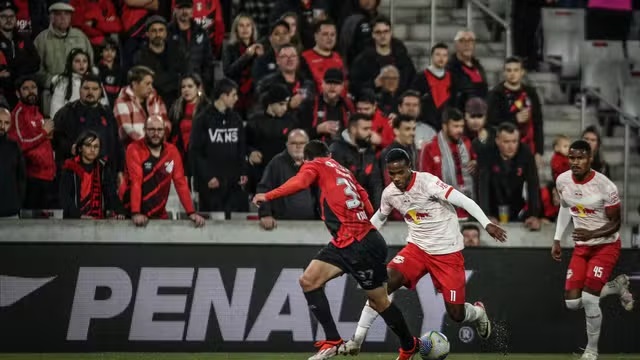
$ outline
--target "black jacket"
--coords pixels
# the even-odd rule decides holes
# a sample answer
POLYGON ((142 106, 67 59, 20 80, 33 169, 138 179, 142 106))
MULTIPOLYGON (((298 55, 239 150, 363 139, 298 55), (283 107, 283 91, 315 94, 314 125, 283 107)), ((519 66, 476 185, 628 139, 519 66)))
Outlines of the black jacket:
MULTIPOLYGON (((488 109, 487 116, 487 124, 493 126, 497 126, 503 122, 508 122, 520 127, 516 117, 518 110, 510 111, 515 99, 515 93, 507 89, 503 83, 499 83, 489 92, 487 100, 488 109)), ((531 116, 530 121, 533 127, 533 139, 535 146, 535 153, 542 155, 544 151, 544 139, 543 126, 542 109, 539 97, 535 88, 522 84, 521 89, 527 96, 531 112, 531 116)), ((524 132, 520 130, 521 138, 524 132)))
POLYGON ((382 183, 382 179, 379 166, 379 160, 377 159, 375 150, 371 146, 364 148, 359 148, 351 142, 348 134, 348 130, 344 130, 341 135, 331 144, 330 149, 333 159, 351 171, 354 175, 356 179, 363 187, 369 195, 371 202, 375 209, 379 207, 383 188, 382 183))
POLYGON ((193 174, 198 184, 205 185, 215 176, 222 184, 226 180, 238 182, 240 176, 247 176, 246 147, 246 139, 243 121, 235 111, 231 110, 221 113, 213 104, 198 112, 193 122, 193 126, 191 131, 189 156, 193 174))
POLYGON ((400 75, 400 79, 398 91, 400 93, 409 88, 414 77, 416 70, 405 46, 401 41, 394 38, 391 43, 392 50, 390 56, 380 56, 376 51, 375 46, 369 47, 357 56, 351 64, 349 74, 351 92, 357 93, 357 91, 366 88, 375 89, 375 79, 380 73, 380 69, 388 65, 393 65, 398 68, 400 75))
MULTIPOLYGON (((262 204, 259 209, 259 217, 264 217, 271 216, 277 219, 308 220, 319 219, 317 197, 314 190, 310 189, 305 189, 293 195, 281 198, 262 204)), ((296 165, 291 156, 285 150, 272 158, 272 159, 267 165, 261 180, 257 187, 257 193, 265 193, 276 188, 298 173, 300 167, 296 165)))
POLYGON ((411 85, 411 89, 418 91, 421 95, 421 110, 419 120, 429 125, 435 129, 441 128, 442 122, 442 114, 445 108, 449 107, 451 102, 452 81, 450 73, 445 71, 444 77, 437 77, 430 69, 426 69, 416 73, 411 85), (427 73, 440 80, 439 81, 442 85, 446 84, 447 76, 449 79, 449 97, 438 107, 435 103, 433 90, 427 79, 427 73))
POLYGON ((19 214, 25 194, 26 180, 26 165, 19 145, 14 141, 8 138, 6 134, 0 136, 0 208, 0 217, 14 216, 19 214))
POLYGON ((3 94, 7 99, 12 109, 17 103, 17 99, 15 91, 15 81, 22 76, 34 74, 39 70, 41 60, 35 47, 32 39, 25 37, 14 30, 13 39, 6 38, 4 34, 0 32, 0 48, 6 59, 7 63, 6 67, 0 67, 0 70, 9 70, 10 76, 6 78, 0 78, 0 85, 3 94))
POLYGON ((297 92, 305 92, 308 100, 313 98, 315 87, 314 81, 304 76, 303 72, 297 72, 296 77, 297 83, 288 83, 280 71, 278 70, 262 78, 257 84, 256 91, 256 95, 260 97, 274 84, 280 84, 287 87, 293 96, 297 93, 293 91, 297 88, 297 92))
POLYGON ((498 205, 508 205, 510 210, 510 221, 522 220, 530 216, 538 216, 541 210, 541 206, 538 175, 535 160, 527 145, 519 144, 517 154, 511 160, 503 160, 496 145, 488 149, 478 158, 479 176, 479 183, 478 187, 479 205, 488 216, 498 217, 498 205), (523 188, 525 181, 527 185, 527 209, 526 213, 521 213, 526 203, 522 196, 523 188))
POLYGON ((186 73, 188 68, 185 54, 177 48, 173 42, 168 41, 162 54, 153 53, 148 46, 140 49, 136 55, 134 62, 135 65, 143 65, 148 67, 155 72, 153 85, 163 100, 165 104, 171 104, 179 97, 180 91, 180 78, 186 73))
POLYGON ((111 172, 124 172, 124 148, 118 136, 118 126, 112 110, 105 107, 99 104, 95 107, 91 107, 83 104, 79 99, 63 106, 56 114, 54 118, 55 127, 53 140, 53 144, 56 155, 56 159, 59 166, 67 159, 72 158, 71 148, 82 132, 90 130, 95 132, 100 136, 101 142, 101 146, 100 157, 106 159, 110 165, 111 172))
POLYGON ((362 10, 357 10, 359 11, 345 18, 343 24, 339 27, 340 31, 338 38, 339 40, 338 48, 346 65, 351 65, 360 53, 373 44, 372 35, 371 36, 372 28, 371 22, 376 15, 368 13, 362 10))
POLYGON ((298 128, 297 118, 288 111, 282 118, 276 118, 270 115, 266 113, 253 115, 246 124, 247 146, 251 151, 256 150, 261 152, 263 156, 262 163, 266 164, 270 162, 272 158, 286 149, 286 143, 289 132, 294 129, 298 128))
POLYGON ((252 56, 246 53, 242 54, 240 49, 243 45, 239 42, 234 43, 230 43, 224 46, 222 54, 222 59, 223 69, 225 76, 239 83, 242 77, 242 73, 248 68, 250 72, 256 56, 252 56))
MULTIPOLYGON (((92 176, 87 168, 77 159, 70 159, 65 162, 60 179, 60 201, 63 211, 63 217, 69 219, 79 219, 83 214, 81 209, 82 205, 82 196, 81 192, 82 184, 82 176, 92 176)), ((98 160, 92 165, 98 167, 100 174, 100 180, 102 192, 102 207, 105 213, 106 218, 106 211, 112 211, 118 214, 125 214, 125 211, 118 197, 116 185, 114 181, 114 177, 109 168, 102 160, 98 160)))
POLYGON ((105 94, 107 97, 111 106, 115 105, 115 101, 123 87, 127 85, 126 82, 126 74, 117 62, 113 64, 113 68, 109 68, 105 65, 100 63, 97 65, 105 94))
POLYGON ((209 94, 213 88, 214 78, 214 60, 213 53, 207 32, 198 24, 193 21, 188 31, 181 31, 175 22, 170 23, 168 27, 168 35, 172 43, 173 41, 172 49, 176 49, 186 57, 187 71, 197 73, 202 77, 204 86, 209 94))
POLYGON ((264 51, 263 55, 256 58, 252 66, 252 72, 251 74, 255 85, 261 80, 268 75, 273 73, 277 71, 278 67, 277 68, 276 57, 275 52, 268 41, 260 41, 263 43, 264 51))
POLYGON ((452 78, 451 105, 463 111, 467 100, 473 97, 477 97, 486 98, 488 91, 487 77, 484 68, 476 58, 472 59, 473 68, 478 70, 481 78, 481 82, 472 82, 471 78, 465 72, 465 68, 468 69, 457 57, 455 53, 450 57, 446 67, 448 71, 450 71, 452 78))

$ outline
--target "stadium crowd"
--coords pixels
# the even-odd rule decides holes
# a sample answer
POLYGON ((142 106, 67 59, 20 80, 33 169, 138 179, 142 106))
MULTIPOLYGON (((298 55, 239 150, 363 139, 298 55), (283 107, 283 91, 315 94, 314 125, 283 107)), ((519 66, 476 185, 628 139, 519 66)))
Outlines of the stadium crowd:
MULTIPOLYGON (((168 219, 166 207, 172 181, 187 215, 198 224, 203 224, 198 213, 249 211, 249 195, 274 189, 295 174, 303 162, 302 149, 311 138, 329 143, 333 158, 352 171, 377 207, 384 187, 390 183, 382 159, 391 148, 402 148, 412 156, 414 169, 432 173, 476 201, 495 222, 520 221, 535 231, 543 221, 554 221, 559 203, 553 184, 539 184, 544 146, 542 105, 535 89, 522 81, 528 64, 513 56, 504 62, 504 79, 491 89, 482 64, 475 55, 475 33, 461 28, 453 40, 453 48, 439 42, 432 47, 430 67, 417 69, 402 41, 394 38, 391 21, 378 13, 379 1, 245 0, 231 22, 230 0, 110 0, 32 1, 0 1, 0 185, 0 217, 19 217, 25 210, 63 209, 64 218, 131 218, 139 226, 151 219, 168 219), (215 62, 222 63, 222 72, 216 71, 215 62)), ((278 219, 318 219, 317 191, 308 190, 259 207, 260 226, 273 229, 278 219)), ((554 139, 553 178, 567 169, 568 137, 554 139)), ((583 133, 597 152, 601 137, 593 127, 583 133)), ((477 242, 478 228, 465 227, 470 246, 477 242)), ((597 155, 595 167, 607 173, 607 165, 597 155)), ((460 209, 460 220, 469 216, 460 209)))

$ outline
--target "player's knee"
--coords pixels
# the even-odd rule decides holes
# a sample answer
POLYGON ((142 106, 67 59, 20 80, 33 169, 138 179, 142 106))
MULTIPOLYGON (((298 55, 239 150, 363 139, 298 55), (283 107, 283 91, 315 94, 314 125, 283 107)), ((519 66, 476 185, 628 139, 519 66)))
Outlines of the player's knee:
POLYGON ((582 294, 581 301, 583 306, 587 312, 588 312, 593 309, 599 308, 600 297, 596 295, 583 291, 582 294))
POLYGON ((390 303, 389 297, 385 296, 384 297, 376 298, 369 297, 368 301, 368 305, 377 312, 379 313, 385 310, 389 307, 390 303))
POLYGON ((301 289, 302 287, 303 292, 308 292, 319 288, 323 285, 306 274, 304 274, 299 278, 299 282, 301 289))
POLYGON ((582 308, 583 306, 582 299, 580 298, 576 299, 565 299, 565 302, 567 309, 572 310, 578 310, 582 308))

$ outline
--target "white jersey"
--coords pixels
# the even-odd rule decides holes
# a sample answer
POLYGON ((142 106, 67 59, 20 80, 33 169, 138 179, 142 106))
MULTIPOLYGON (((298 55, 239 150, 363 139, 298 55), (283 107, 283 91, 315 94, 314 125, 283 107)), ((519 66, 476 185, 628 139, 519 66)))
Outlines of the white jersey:
POLYGON ((416 245, 424 251, 430 254, 438 255, 458 252, 464 248, 463 237, 460 230, 457 214, 453 205, 446 201, 453 188, 441 181, 438 177, 426 172, 413 172, 411 179, 406 191, 402 192, 392 183, 385 188, 382 194, 380 209, 381 214, 388 216, 394 208, 402 214, 409 229, 407 241, 416 245))
MULTIPOLYGON (((596 230, 602 227, 609 221, 605 212, 606 208, 620 206, 620 202, 617 188, 615 184, 604 175, 594 170, 581 182, 577 182, 574 178, 570 170, 559 175, 556 181, 556 187, 559 195, 563 203, 562 206, 567 207, 572 217, 574 228, 581 228, 589 230, 596 230)), ((587 245, 591 246, 596 245, 615 242, 620 238, 617 232, 607 237, 596 238, 583 242, 576 242, 576 245, 587 245)))

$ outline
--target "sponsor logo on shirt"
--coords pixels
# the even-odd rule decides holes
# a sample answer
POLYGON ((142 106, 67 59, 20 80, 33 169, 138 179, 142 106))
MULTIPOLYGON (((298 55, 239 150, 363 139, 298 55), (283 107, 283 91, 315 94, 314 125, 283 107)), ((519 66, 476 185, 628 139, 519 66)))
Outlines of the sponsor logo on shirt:
POLYGON ((416 224, 420 224, 421 222, 422 221, 427 219, 430 217, 429 213, 425 211, 421 211, 413 209, 409 209, 405 215, 405 219, 408 221, 412 221, 416 224))
POLYGON ((577 214, 578 216, 583 218, 589 216, 587 215, 591 215, 596 214, 596 210, 584 207, 584 205, 580 204, 578 204, 570 208, 572 212, 577 214))

